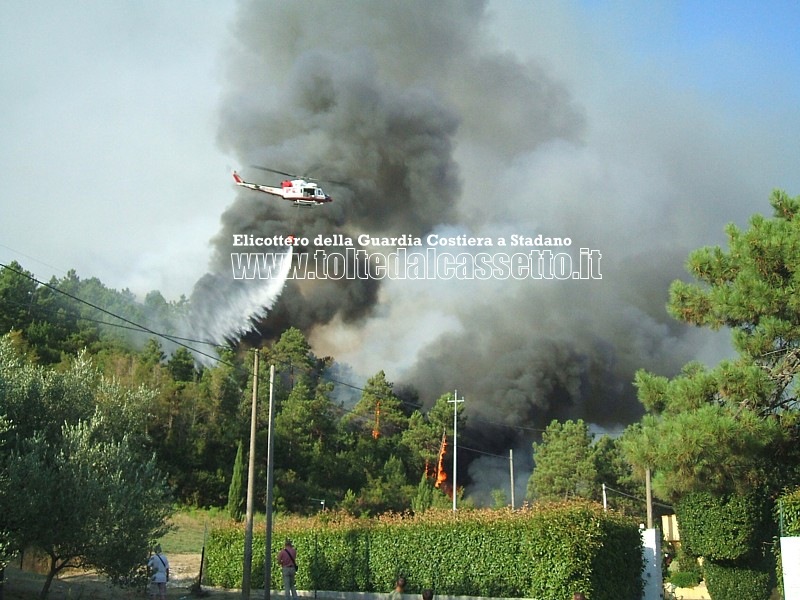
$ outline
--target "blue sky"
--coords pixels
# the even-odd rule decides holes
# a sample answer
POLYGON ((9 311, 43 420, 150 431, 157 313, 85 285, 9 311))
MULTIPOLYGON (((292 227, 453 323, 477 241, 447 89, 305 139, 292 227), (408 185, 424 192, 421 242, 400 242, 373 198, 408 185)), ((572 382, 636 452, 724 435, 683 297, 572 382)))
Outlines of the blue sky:
MULTIPOLYGON (((764 105, 764 98, 775 93, 786 96, 776 104, 785 109, 797 105, 800 95, 800 44, 798 38, 800 23, 800 4, 793 2, 694 1, 614 2, 585 0, 578 2, 558 2, 538 3, 537 9, 549 16, 554 24, 553 37, 559 37, 563 27, 590 50, 584 59, 598 54, 647 69, 658 69, 668 85, 693 89, 705 94, 720 94, 725 103, 744 104, 770 112, 774 107, 764 105)), ((516 19, 530 10, 530 3, 511 0, 492 4, 502 20, 504 28, 514 28, 515 37, 523 39, 535 19, 516 19)), ((547 49, 530 40, 540 54, 548 54, 547 49)))
POLYGON ((772 110, 762 104, 766 93, 787 95, 776 104, 785 108, 796 106, 800 98, 797 78, 800 73, 800 47, 797 30, 800 25, 800 4, 793 2, 668 2, 654 12, 659 18, 645 20, 646 27, 640 28, 640 20, 624 21, 631 44, 631 51, 651 60, 674 60, 676 84, 681 82, 706 94, 722 94, 735 104, 740 103, 745 107, 772 110))

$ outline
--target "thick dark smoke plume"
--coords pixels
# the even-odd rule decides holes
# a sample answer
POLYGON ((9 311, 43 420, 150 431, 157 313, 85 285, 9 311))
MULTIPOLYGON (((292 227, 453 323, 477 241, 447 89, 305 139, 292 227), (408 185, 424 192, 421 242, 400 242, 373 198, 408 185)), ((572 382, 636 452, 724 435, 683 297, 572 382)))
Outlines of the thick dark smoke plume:
MULTIPOLYGON (((215 271, 225 273, 229 266, 232 234, 250 233, 265 236, 295 234, 311 239, 318 234, 424 235, 439 225, 457 223, 461 184, 454 156, 456 135, 461 127, 475 140, 506 156, 531 148, 553 136, 575 137, 582 123, 563 88, 535 69, 527 69, 500 53, 483 51, 475 42, 482 34, 484 11, 483 2, 352 3, 344 10, 334 4, 306 2, 279 3, 243 2, 233 35, 236 47, 229 68, 231 90, 224 103, 220 141, 246 164, 256 164, 348 183, 328 188, 337 201, 321 210, 303 211, 243 192, 222 217, 222 228, 216 239, 215 271), (483 102, 501 88, 509 98, 490 119, 485 118, 483 102), (530 131, 520 132, 518 122, 532 123, 530 131)), ((337 318, 347 323, 368 315, 377 301, 376 281, 352 281, 313 286, 290 283, 261 330, 270 335, 291 324, 309 330, 337 318)), ((263 180, 263 172, 250 171, 247 177, 263 180)))
POLYGON ((269 337, 294 324, 307 332, 318 354, 332 354, 366 377, 383 368, 397 381, 415 386, 426 405, 455 388, 464 394, 473 438, 484 447, 502 451, 515 446, 529 456, 531 439, 554 418, 579 418, 613 431, 641 414, 630 382, 637 367, 670 374, 698 352, 690 331, 672 321, 664 312, 668 282, 682 275, 686 253, 720 231, 717 206, 698 204, 698 198, 741 194, 735 173, 703 163, 715 132, 697 125, 696 108, 675 97, 647 98, 649 113, 624 111, 642 100, 633 90, 607 101, 615 108, 602 119, 597 98, 586 106, 545 60, 524 62, 502 50, 485 1, 353 1, 346 3, 295 0, 283 2, 242 1, 232 38, 228 71, 229 89, 223 104, 220 143, 239 160, 248 179, 277 183, 246 165, 259 165, 347 183, 346 187, 323 183, 336 202, 318 209, 300 210, 250 191, 241 191, 225 214, 215 243, 214 274, 229 272, 232 234, 283 235, 424 235, 431 231, 479 236, 542 235, 571 238, 574 257, 581 246, 601 251, 603 281, 346 281, 287 286, 259 330, 269 337))

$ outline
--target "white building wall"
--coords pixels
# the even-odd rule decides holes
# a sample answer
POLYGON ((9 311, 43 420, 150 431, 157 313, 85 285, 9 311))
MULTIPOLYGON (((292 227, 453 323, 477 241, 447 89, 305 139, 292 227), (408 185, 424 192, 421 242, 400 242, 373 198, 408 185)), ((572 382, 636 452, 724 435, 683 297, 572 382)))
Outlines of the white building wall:
POLYGON ((800 600, 800 537, 781 537, 781 554, 785 600, 800 600))
POLYGON ((661 600, 664 596, 661 559, 662 555, 661 550, 661 534, 659 529, 655 528, 641 530, 643 545, 643 558, 645 567, 643 573, 644 586, 642 600, 661 600))

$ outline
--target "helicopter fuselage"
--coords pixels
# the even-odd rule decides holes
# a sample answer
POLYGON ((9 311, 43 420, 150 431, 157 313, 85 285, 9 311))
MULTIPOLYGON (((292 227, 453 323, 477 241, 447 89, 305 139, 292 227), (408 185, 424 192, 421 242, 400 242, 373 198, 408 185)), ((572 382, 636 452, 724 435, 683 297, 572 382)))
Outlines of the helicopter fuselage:
POLYGON ((237 185, 253 190, 274 195, 293 202, 299 206, 315 206, 325 203, 332 202, 332 198, 326 194, 316 183, 307 181, 303 179, 285 180, 281 182, 281 187, 268 186, 244 181, 238 173, 234 172, 234 180, 237 185))

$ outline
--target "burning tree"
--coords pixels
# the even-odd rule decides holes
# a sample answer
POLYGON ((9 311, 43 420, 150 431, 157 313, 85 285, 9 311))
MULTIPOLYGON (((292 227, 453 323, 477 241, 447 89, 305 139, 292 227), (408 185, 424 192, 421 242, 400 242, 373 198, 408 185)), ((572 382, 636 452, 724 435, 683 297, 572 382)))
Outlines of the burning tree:
POLYGON ((447 474, 444 465, 444 461, 447 450, 447 433, 443 432, 438 458, 435 482, 434 487, 441 490, 443 492, 450 498, 452 498, 452 487, 447 480, 447 474))
MULTIPOLYGON (((411 416, 409 429, 404 434, 404 445, 415 450, 416 454, 425 464, 418 463, 422 471, 422 475, 416 497, 412 503, 413 510, 418 513, 432 506, 447 507, 452 497, 452 487, 448 480, 448 474, 445 466, 448 447, 448 435, 452 437, 453 412, 452 399, 454 395, 449 393, 440 397, 426 414, 417 411, 411 416)), ((460 416, 463 405, 458 406, 460 416)))

